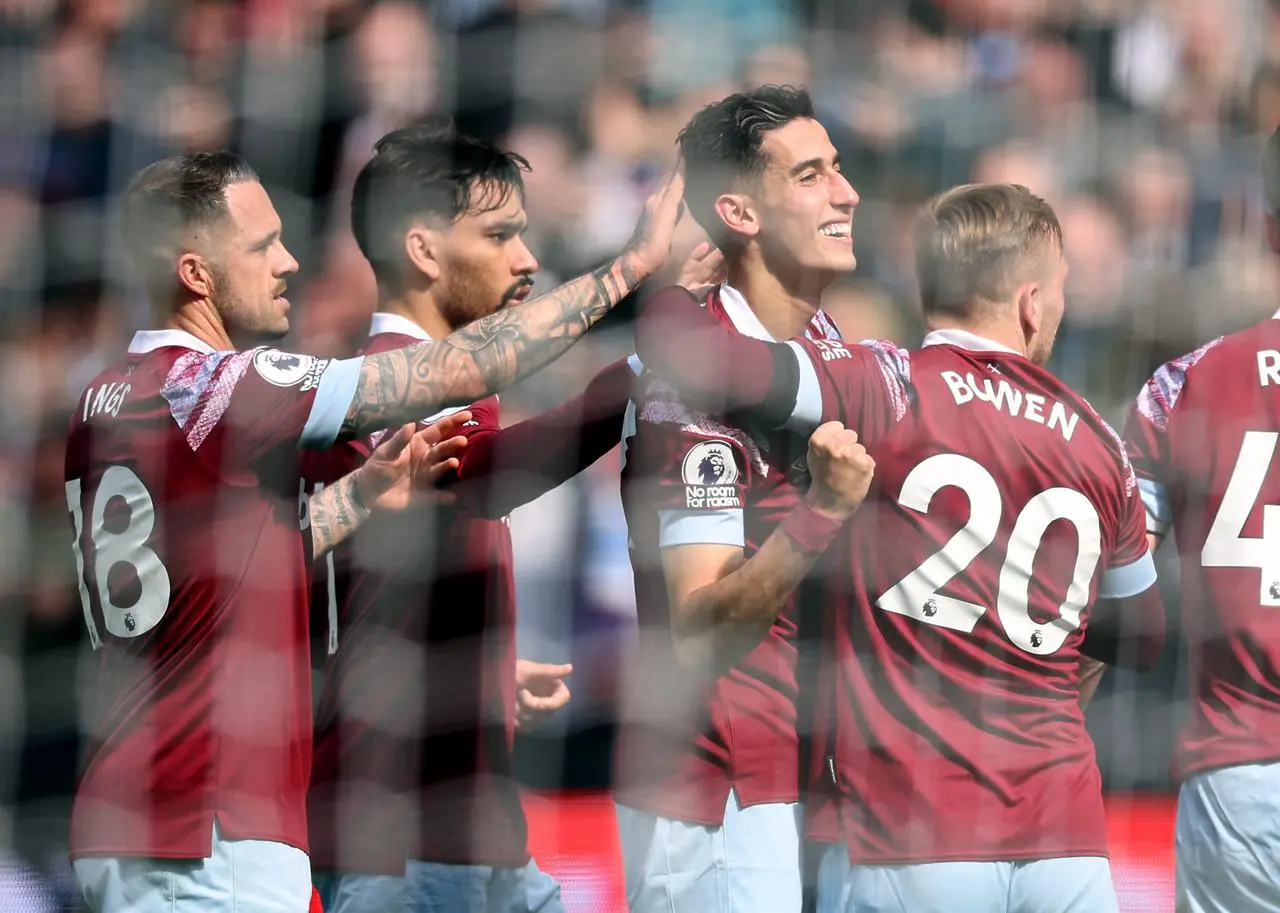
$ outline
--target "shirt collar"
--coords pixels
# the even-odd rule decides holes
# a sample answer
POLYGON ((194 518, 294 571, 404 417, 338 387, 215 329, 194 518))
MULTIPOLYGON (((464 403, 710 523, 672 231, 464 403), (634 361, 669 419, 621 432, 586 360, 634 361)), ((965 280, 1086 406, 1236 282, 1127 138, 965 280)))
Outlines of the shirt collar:
POLYGON ((952 328, 931 331, 926 335, 922 343, 922 348, 938 345, 951 345, 974 352, 999 352, 1020 355, 1016 350, 1002 344, 973 333, 964 330, 952 328))
POLYGON ((192 334, 182 330, 169 328, 158 330, 143 330, 135 332, 128 349, 129 354, 142 355, 167 347, 180 347, 206 354, 213 354, 216 350, 205 342, 192 334))
POLYGON ((726 282, 720 285, 720 298, 723 309, 736 330, 746 336, 763 341, 770 342, 775 341, 746 301, 744 296, 726 282))
POLYGON ((431 338, 425 330, 411 320, 399 314, 377 311, 372 316, 369 335, 373 336, 381 334, 390 333, 406 336, 423 341, 429 341, 431 338))
MULTIPOLYGON (((742 293, 725 282, 719 286, 720 301, 724 311, 736 330, 743 335, 766 342, 776 342, 776 340, 763 325, 758 316, 748 304, 742 293)), ((824 313, 819 309, 818 314, 824 313)))

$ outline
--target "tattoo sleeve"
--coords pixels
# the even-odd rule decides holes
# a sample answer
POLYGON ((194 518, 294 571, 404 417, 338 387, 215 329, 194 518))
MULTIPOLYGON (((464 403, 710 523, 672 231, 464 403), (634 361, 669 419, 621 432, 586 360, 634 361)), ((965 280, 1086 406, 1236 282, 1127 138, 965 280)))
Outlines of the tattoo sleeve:
POLYGON ((309 497, 310 528, 312 536, 313 560, 321 558, 343 541, 362 524, 370 514, 362 500, 355 482, 355 473, 353 472, 309 497))
POLYGON ((450 406, 467 404, 499 391, 548 364, 569 348, 594 324, 639 285, 645 277, 625 253, 607 265, 516 307, 506 309, 463 327, 445 338, 365 357, 357 390, 342 427, 344 436, 357 435, 419 419, 450 406))

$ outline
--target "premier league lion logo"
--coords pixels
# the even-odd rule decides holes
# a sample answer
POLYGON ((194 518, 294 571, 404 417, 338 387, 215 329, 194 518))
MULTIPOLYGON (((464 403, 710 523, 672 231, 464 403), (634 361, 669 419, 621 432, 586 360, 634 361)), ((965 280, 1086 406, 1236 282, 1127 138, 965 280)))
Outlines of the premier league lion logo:
POLYGON ((293 386, 303 381, 312 372, 317 360, 310 356, 293 354, 271 349, 265 349, 256 353, 253 360, 254 368, 263 379, 276 386, 284 387, 293 386))
POLYGON ((731 444, 718 440, 699 442, 690 449, 683 460, 682 471, 683 480, 687 485, 714 486, 732 485, 738 478, 738 470, 731 444))
POLYGON ((713 451, 703 458, 699 464, 698 469, 701 483, 708 486, 718 484, 724 475, 726 466, 724 456, 718 451, 713 451))

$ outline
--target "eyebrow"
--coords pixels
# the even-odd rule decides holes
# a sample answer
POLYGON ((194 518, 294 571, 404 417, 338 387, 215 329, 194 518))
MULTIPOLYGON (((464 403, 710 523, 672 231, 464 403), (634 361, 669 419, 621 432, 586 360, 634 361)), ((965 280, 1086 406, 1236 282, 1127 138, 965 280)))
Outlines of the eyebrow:
MULTIPOLYGON (((811 169, 819 169, 824 166, 826 162, 823 158, 813 158, 797 164, 788 171, 788 177, 794 177, 798 176, 805 171, 811 169)), ((840 155, 836 154, 831 161, 833 167, 838 167, 841 163, 840 155)))
POLYGON ((272 231, 272 232, 252 245, 250 249, 255 251, 260 250, 264 250, 272 245, 280 236, 280 229, 272 231))
POLYGON ((522 232, 527 227, 528 223, 527 218, 513 217, 492 224, 487 230, 491 232, 500 231, 518 233, 522 232))

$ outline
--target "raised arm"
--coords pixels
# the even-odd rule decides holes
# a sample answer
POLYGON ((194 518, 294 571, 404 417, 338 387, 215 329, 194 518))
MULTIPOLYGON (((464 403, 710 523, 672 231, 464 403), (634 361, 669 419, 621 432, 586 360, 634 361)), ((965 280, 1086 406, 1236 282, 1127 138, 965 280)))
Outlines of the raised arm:
POLYGON ((858 441, 856 434, 835 422, 822 425, 809 439, 808 461, 813 480, 808 493, 776 527, 756 554, 744 562, 727 547, 717 546, 721 566, 715 567, 716 554, 699 545, 664 550, 664 567, 668 582, 677 655, 686 666, 718 676, 728 671, 761 641, 787 602, 844 522, 859 508, 869 488, 876 464, 858 441), (687 585, 709 571, 712 580, 690 591, 687 585))
POLYGON ((646 210, 627 249, 610 263, 537 298, 478 320, 442 339, 365 357, 355 395, 344 420, 343 433, 356 435, 420 418, 450 406, 467 404, 499 391, 555 360, 592 326, 661 266, 670 250, 671 239, 682 208, 683 174, 678 170, 669 175, 646 203, 646 210))

